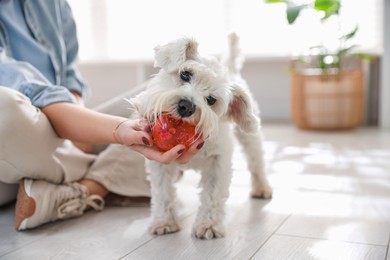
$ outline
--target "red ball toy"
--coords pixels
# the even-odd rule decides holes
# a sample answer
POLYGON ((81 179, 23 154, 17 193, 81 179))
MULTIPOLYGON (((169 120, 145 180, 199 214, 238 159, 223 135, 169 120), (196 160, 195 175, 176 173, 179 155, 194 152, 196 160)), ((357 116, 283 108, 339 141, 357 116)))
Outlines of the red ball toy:
POLYGON ((152 135, 154 143, 161 151, 167 151, 179 144, 185 145, 187 149, 196 140, 197 136, 195 132, 195 125, 180 119, 173 118, 170 114, 162 114, 152 128, 152 135))

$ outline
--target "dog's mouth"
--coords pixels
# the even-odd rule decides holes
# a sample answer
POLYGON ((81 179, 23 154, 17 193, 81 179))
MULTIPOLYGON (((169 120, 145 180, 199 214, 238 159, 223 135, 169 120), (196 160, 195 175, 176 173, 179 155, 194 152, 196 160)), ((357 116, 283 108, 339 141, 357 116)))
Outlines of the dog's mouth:
MULTIPOLYGON (((190 99, 183 97, 176 99, 176 101, 168 105, 169 101, 162 96, 156 102, 150 101, 144 110, 144 113, 140 113, 145 120, 146 128, 151 135, 153 128, 156 125, 160 118, 167 115, 180 125, 185 124, 192 124, 195 128, 195 133, 196 137, 194 141, 201 137, 206 138, 212 137, 213 133, 216 132, 218 119, 211 110, 202 110, 190 99)), ((172 133, 167 133, 168 136, 172 133)), ((171 130, 175 131, 173 127, 171 130)))
MULTIPOLYGON (((202 132, 201 119, 201 115, 199 110, 194 102, 189 99, 185 98, 181 98, 172 104, 167 106, 165 105, 158 104, 151 108, 148 113, 144 115, 150 125, 152 126, 158 122, 159 118, 163 118, 169 116, 173 121, 177 122, 181 122, 184 124, 191 124, 196 126, 196 133, 198 134, 202 132)), ((162 104, 166 104, 166 102, 162 102, 162 104)))
POLYGON ((194 126, 197 130, 197 134, 199 132, 201 128, 199 124, 199 118, 194 113, 190 116, 186 116, 184 117, 181 115, 176 111, 171 112, 165 111, 162 112, 146 115, 145 114, 144 119, 151 128, 155 125, 157 124, 161 124, 161 121, 166 120, 168 118, 173 121, 174 121, 178 124, 190 124, 194 126))

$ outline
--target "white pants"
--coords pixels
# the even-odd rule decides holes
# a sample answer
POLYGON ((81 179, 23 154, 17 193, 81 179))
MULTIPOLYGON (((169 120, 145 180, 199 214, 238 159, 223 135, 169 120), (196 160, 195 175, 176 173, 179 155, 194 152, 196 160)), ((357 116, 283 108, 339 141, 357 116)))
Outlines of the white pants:
POLYGON ((84 178, 92 179, 98 181, 110 191, 126 196, 149 196, 149 187, 144 169, 144 158, 126 147, 119 145, 112 145, 98 155, 86 154, 74 146, 70 141, 59 138, 51 126, 46 116, 37 108, 33 106, 28 98, 22 94, 9 88, 0 87, 0 205, 10 201, 15 198, 17 183, 23 178, 40 179, 56 184, 74 182, 84 178))

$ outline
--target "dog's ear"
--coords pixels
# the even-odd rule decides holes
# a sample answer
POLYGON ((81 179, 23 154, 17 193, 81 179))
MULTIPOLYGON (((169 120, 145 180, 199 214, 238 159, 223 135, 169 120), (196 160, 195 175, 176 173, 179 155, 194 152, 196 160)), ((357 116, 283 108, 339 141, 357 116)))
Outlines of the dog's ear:
POLYGON ((195 59, 198 54, 198 42, 191 38, 182 38, 175 41, 169 43, 165 45, 157 46, 154 48, 155 54, 155 67, 159 67, 169 72, 173 72, 175 70, 179 68, 182 63, 189 59, 195 59))
POLYGON ((232 86, 232 99, 229 105, 228 115, 244 132, 249 133, 255 133, 258 129, 260 125, 259 119, 256 115, 253 108, 252 99, 249 93, 241 86, 235 83, 232 86))

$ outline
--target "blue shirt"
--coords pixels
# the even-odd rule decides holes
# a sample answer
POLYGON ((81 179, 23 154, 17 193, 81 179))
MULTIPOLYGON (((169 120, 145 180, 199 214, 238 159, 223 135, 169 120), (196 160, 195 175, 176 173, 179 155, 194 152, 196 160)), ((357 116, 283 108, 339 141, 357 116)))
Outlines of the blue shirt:
POLYGON ((88 89, 75 68, 75 62, 78 50, 78 44, 75 23, 70 8, 65 0, 0 0, 0 86, 9 87, 19 91, 30 98, 33 105, 41 108, 56 102, 76 102, 70 91, 74 91, 82 95, 85 100, 88 93, 88 89))
POLYGON ((10 45, 12 56, 15 60, 28 62, 41 72, 52 84, 55 84, 55 73, 49 54, 43 46, 34 39, 32 34, 25 21, 23 7, 23 0, 14 0, 2 4, 0 10, 0 19, 8 33, 8 41, 10 45))

